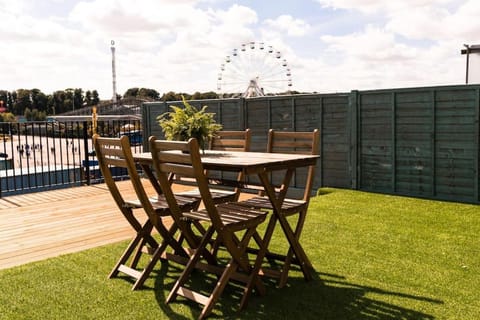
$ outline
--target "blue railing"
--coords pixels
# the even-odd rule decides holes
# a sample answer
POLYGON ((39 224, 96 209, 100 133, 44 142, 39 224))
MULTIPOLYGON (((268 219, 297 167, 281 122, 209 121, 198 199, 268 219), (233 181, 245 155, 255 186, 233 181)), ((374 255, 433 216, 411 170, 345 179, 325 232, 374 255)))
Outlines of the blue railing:
MULTIPOLYGON (((0 197, 10 195, 97 183, 102 181, 95 155, 93 151, 91 137, 93 131, 91 121, 79 120, 34 122, 18 123, 0 123, 0 197)), ((142 133, 140 120, 130 119, 126 120, 119 117, 109 117, 104 120, 99 119, 97 125, 97 132, 103 136, 117 137, 121 135, 128 135, 131 139, 134 151, 142 151, 142 133)))

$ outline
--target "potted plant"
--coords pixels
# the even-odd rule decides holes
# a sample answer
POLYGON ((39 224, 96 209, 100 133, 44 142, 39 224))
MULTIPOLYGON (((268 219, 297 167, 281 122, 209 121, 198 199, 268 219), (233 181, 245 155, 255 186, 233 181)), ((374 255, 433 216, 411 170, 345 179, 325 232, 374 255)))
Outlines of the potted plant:
POLYGON ((196 138, 202 151, 206 149, 209 141, 217 131, 222 130, 222 125, 217 123, 214 118, 214 113, 210 113, 206 112, 207 106, 203 106, 200 110, 188 103, 182 95, 182 100, 184 107, 170 106, 173 111, 166 112, 157 117, 157 120, 162 129, 166 139, 171 140, 187 141, 190 138, 196 138))

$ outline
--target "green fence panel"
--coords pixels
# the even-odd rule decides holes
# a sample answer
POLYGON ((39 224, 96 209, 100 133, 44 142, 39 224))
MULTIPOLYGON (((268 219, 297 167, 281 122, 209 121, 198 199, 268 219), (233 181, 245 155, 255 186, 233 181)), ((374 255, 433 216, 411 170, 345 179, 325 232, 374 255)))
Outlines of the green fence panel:
MULTIPOLYGON (((209 112, 214 112, 218 122, 222 123, 225 130, 242 130, 249 127, 252 132, 252 151, 264 151, 267 143, 267 133, 270 128, 279 130, 308 131, 318 128, 321 132, 321 158, 317 165, 314 188, 327 186, 429 198, 479 203, 479 97, 480 85, 447 86, 359 91, 354 90, 348 93, 295 95, 241 99, 226 99, 191 101, 197 108, 207 104, 209 112)), ((155 117, 169 110, 170 105, 181 105, 181 102, 145 103, 142 110, 144 126, 144 136, 154 135, 164 137, 155 117)), ((304 181, 294 178, 293 186, 301 186, 304 181)))

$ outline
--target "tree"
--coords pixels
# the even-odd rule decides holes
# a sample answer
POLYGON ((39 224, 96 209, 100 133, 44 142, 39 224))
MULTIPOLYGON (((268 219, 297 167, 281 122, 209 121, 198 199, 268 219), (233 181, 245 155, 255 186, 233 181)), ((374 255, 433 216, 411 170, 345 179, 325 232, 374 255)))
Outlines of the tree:
POLYGON ((47 109, 47 104, 48 100, 47 96, 38 89, 31 89, 30 94, 32 102, 32 108, 37 109, 40 111, 46 111, 47 109))
POLYGON ((3 107, 5 107, 8 111, 8 91, 2 90, 0 90, 0 101, 3 101, 3 107))
POLYGON ((92 95, 91 91, 87 90, 85 93, 85 102, 87 106, 91 106, 92 104, 92 95))
POLYGON ((123 96, 123 98, 131 97, 157 100, 161 97, 160 96, 159 92, 153 89, 144 88, 140 88, 134 87, 136 88, 131 88, 127 90, 123 96))
POLYGON ((99 95, 97 91, 98 90, 93 90, 92 93, 92 105, 96 105, 100 102, 99 95))
POLYGON ((183 97, 187 100, 189 100, 191 99, 191 95, 183 93, 176 93, 172 91, 171 91, 164 94, 163 95, 161 99, 161 100, 166 101, 182 101, 183 97))
POLYGON ((53 93, 53 110, 52 114, 59 114, 67 111, 65 107, 65 103, 64 102, 66 98, 66 94, 65 91, 57 91, 53 93))
POLYGON ((83 107, 84 105, 84 100, 83 91, 81 88, 77 88, 75 89, 74 90, 74 94, 73 98, 74 108, 79 109, 83 107))
POLYGON ((25 117, 27 121, 42 121, 46 120, 46 113, 37 109, 34 109, 32 110, 28 108, 26 108, 24 113, 24 117, 25 117))
POLYGON ((158 100, 160 97, 160 93, 153 89, 142 88, 138 91, 137 96, 137 98, 150 98, 156 100, 158 100))
POLYGON ((30 109, 32 108, 31 91, 26 89, 18 89, 16 92, 16 99, 14 102, 13 108, 13 112, 14 114, 19 115, 24 114, 24 113, 27 108, 30 109))
POLYGON ((124 98, 131 97, 137 97, 139 89, 140 88, 131 88, 129 89, 125 92, 123 96, 124 98))
POLYGON ((212 91, 208 92, 202 93, 198 92, 195 92, 192 97, 193 100, 213 99, 217 99, 218 97, 217 93, 216 93, 212 91))

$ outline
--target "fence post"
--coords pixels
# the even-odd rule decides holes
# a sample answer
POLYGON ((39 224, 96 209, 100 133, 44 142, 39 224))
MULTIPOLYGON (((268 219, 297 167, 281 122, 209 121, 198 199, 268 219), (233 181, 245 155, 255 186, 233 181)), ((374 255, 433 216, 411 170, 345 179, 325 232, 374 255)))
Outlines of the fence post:
POLYGON ((350 155, 348 160, 349 162, 349 171, 351 184, 351 188, 354 190, 358 189, 358 170, 359 172, 358 163, 358 148, 360 136, 358 132, 359 119, 358 116, 359 93, 358 90, 352 90, 349 95, 349 106, 348 115, 349 117, 348 121, 349 125, 346 131, 349 136, 349 150, 350 155))

